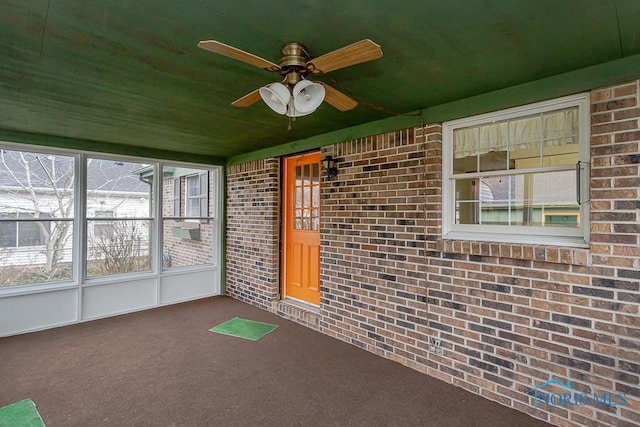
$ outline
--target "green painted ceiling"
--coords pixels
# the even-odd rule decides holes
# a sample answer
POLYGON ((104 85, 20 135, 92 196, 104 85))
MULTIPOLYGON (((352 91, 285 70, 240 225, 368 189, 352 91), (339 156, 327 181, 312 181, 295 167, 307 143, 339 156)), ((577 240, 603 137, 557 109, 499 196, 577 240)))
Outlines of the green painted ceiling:
POLYGON ((170 0, 108 0, 99 2, 79 0, 3 0, 0 5, 0 138, 97 150, 216 161, 324 135, 328 138, 350 135, 341 130, 358 128, 360 133, 399 125, 407 113, 436 111, 439 106, 451 117, 476 98, 475 111, 489 110, 492 104, 476 97, 507 90, 505 103, 518 103, 519 90, 530 82, 546 80, 549 94, 571 91, 571 80, 606 74, 608 79, 640 73, 640 1, 636 0, 394 0, 342 1, 326 0, 304 0, 297 2, 278 0, 194 0, 182 2, 170 0), (277 63, 283 43, 296 41, 305 45, 313 57, 365 38, 369 38, 380 44, 385 55, 381 59, 340 70, 318 77, 361 102, 354 110, 342 113, 325 103, 311 116, 299 118, 288 132, 287 121, 260 102, 248 108, 231 108, 230 102, 280 76, 200 49, 195 45, 202 39, 216 39, 277 63), (597 70, 575 75, 576 70, 597 70))

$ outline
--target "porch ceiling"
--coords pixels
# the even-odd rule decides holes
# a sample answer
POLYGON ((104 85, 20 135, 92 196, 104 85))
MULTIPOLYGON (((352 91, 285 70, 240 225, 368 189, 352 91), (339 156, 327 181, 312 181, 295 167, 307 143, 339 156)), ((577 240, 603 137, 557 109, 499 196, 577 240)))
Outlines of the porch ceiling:
POLYGON ((105 2, 29 0, 3 0, 0 17, 0 139, 18 139, 90 149, 155 154, 185 153, 211 160, 223 160, 241 154, 359 126, 408 113, 431 108, 601 64, 614 64, 603 72, 616 76, 640 71, 629 69, 640 63, 640 2, 633 0, 512 0, 455 0, 337 1, 229 0, 178 2, 167 0, 110 0, 105 2), (288 132, 286 118, 276 115, 261 102, 247 108, 231 108, 230 102, 266 83, 274 81, 277 75, 198 49, 196 43, 203 39, 216 39, 276 62, 280 57, 280 47, 289 40, 303 43, 314 57, 364 38, 373 39, 385 51, 382 59, 336 71, 320 78, 360 101, 353 111, 340 112, 325 103, 312 115, 297 120, 288 132))

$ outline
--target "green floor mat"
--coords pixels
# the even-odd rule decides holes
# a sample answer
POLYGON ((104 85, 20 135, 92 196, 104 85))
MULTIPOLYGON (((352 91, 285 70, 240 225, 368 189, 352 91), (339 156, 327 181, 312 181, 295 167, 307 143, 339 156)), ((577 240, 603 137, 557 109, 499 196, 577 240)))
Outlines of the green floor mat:
POLYGON ((26 399, 1 408, 0 409, 0 427, 44 427, 45 425, 36 408, 34 402, 30 399, 26 399))
POLYGON ((209 331, 232 336, 250 340, 257 341, 277 328, 277 325, 270 324, 244 319, 236 317, 212 328, 209 331))

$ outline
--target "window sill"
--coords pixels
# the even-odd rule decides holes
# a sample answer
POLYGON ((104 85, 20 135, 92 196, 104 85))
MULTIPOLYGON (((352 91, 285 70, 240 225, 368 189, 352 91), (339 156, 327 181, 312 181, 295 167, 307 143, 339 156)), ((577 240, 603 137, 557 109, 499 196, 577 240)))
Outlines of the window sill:
POLYGON ((78 284, 74 282, 51 282, 47 283, 43 283, 26 285, 18 285, 8 286, 0 288, 0 298, 9 297, 47 292, 62 291, 72 289, 78 289, 78 284))
POLYGON ((171 267, 161 270, 161 277, 168 276, 172 276, 199 272, 206 271, 216 270, 217 269, 216 265, 212 264, 201 264, 197 265, 186 266, 176 267, 171 267))
POLYGON ((116 283, 133 282, 143 280, 153 279, 157 277, 156 273, 152 271, 140 271, 142 272, 137 272, 114 274, 90 277, 86 278, 82 285, 84 287, 88 287, 106 285, 116 283))
POLYGON ((439 249, 444 252, 452 253, 515 259, 574 265, 589 265, 589 249, 582 246, 558 245, 549 244, 501 242, 482 241, 450 238, 444 238, 439 241, 439 249))

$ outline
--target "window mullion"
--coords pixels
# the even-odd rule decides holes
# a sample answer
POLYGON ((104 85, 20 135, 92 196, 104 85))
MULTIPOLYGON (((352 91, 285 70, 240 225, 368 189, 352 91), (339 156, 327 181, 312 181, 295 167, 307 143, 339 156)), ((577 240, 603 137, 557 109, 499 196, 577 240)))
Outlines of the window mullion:
POLYGON ((468 173, 451 174, 451 179, 464 179, 479 178, 499 176, 511 176, 529 174, 544 173, 549 172, 570 171, 575 170, 575 165, 562 165, 558 166, 530 168, 502 170, 468 173))
MULTIPOLYGON (((159 278, 162 272, 164 255, 163 251, 164 243, 164 238, 163 234, 164 226, 163 210, 164 202, 164 191, 163 193, 164 177, 163 173, 164 167, 164 162, 157 162, 153 164, 152 199, 156 202, 153 205, 153 217, 151 229, 152 229, 151 237, 152 241, 152 263, 156 276, 159 278)), ((156 288, 156 304, 160 304, 161 300, 161 288, 159 279, 156 288)), ((173 208, 175 209, 175 193, 174 196, 174 204, 173 208)), ((173 185, 175 191, 175 183, 173 185)))
POLYGON ((72 228, 73 232, 72 247, 72 264, 74 269, 73 274, 74 280, 78 287, 78 320, 82 319, 83 285, 86 279, 87 249, 87 241, 86 237, 87 229, 86 212, 87 164, 86 166, 87 159, 84 153, 80 153, 74 157, 74 219, 72 228))

